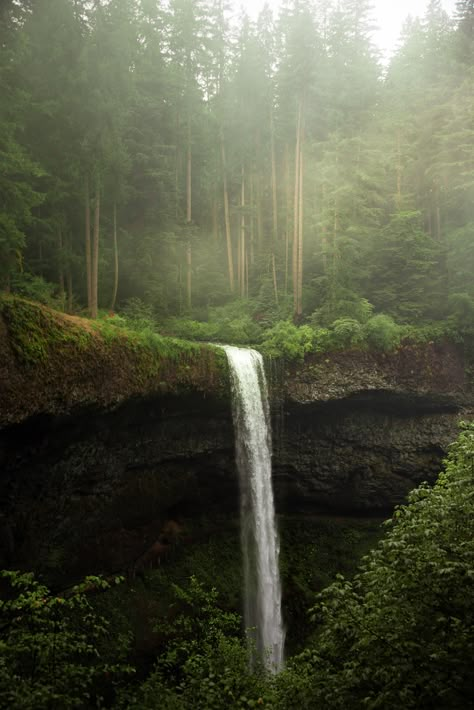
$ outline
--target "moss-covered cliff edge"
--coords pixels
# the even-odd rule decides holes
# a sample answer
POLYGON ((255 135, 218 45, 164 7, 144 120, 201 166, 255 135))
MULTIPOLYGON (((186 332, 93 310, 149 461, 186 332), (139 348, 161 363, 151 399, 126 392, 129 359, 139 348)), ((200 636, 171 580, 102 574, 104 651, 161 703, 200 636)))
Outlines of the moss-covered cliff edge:
MULTIPOLYGON (((0 427, 22 422, 35 415, 69 415, 88 408, 110 409, 130 399, 143 397, 164 398, 170 395, 197 395, 228 404, 229 392, 228 369, 225 353, 219 347, 163 337, 150 333, 135 333, 114 325, 113 320, 97 322, 56 312, 39 304, 4 295, 0 300, 0 427)), ((283 397, 290 406, 317 404, 378 393, 420 402, 426 400, 435 406, 452 405, 457 409, 472 406, 472 389, 467 377, 462 347, 448 342, 438 343, 431 342, 421 345, 403 345, 391 353, 356 351, 327 353, 307 357, 304 363, 291 364, 281 371, 273 389, 276 399, 283 397)))
POLYGON ((154 334, 134 333, 114 325, 112 320, 99 323, 53 311, 41 305, 5 295, 0 300, 0 427, 17 423, 39 414, 59 415, 70 414, 85 408, 111 408, 130 398, 196 393, 220 400, 228 400, 227 362, 224 352, 216 347, 161 337, 154 334))

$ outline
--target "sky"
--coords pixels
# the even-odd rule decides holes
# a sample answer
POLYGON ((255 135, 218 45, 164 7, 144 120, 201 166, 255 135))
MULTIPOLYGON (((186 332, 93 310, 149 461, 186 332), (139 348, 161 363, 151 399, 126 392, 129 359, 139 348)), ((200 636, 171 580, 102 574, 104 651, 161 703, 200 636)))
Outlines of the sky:
MULTIPOLYGON (((413 16, 423 16, 429 0, 373 0, 374 10, 374 19, 379 28, 374 34, 374 39, 386 58, 391 55, 397 44, 403 22, 409 14, 413 16)), ((251 17, 256 17, 266 0, 232 0, 232 4, 237 8, 243 7, 251 17)), ((442 0, 443 8, 451 15, 454 10, 456 0, 442 0)), ((277 9, 279 5, 279 0, 267 0, 268 4, 273 8, 277 9)))

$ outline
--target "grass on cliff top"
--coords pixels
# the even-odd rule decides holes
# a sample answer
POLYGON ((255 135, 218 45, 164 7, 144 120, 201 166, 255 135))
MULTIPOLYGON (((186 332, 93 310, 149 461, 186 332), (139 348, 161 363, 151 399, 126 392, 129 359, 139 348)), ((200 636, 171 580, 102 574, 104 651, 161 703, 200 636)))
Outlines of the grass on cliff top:
POLYGON ((117 319, 117 324, 113 323, 111 318, 95 321, 58 312, 38 303, 31 302, 15 296, 3 295, 0 298, 0 315, 6 324, 10 343, 19 363, 27 367, 40 365, 48 362, 53 352, 66 350, 75 352, 79 356, 93 349, 105 352, 115 347, 133 352, 137 357, 146 356, 152 369, 152 364, 165 361, 171 364, 195 363, 205 356, 212 358, 218 368, 225 367, 226 360, 225 353, 219 348, 209 345, 195 343, 175 338, 162 336, 148 328, 138 332, 127 328, 122 319, 117 319))

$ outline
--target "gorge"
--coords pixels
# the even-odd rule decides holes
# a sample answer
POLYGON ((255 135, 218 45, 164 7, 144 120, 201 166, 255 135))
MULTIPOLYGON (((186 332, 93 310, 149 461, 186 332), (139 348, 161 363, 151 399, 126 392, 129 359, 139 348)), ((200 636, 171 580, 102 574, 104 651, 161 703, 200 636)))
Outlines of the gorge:
MULTIPOLYGON (((175 559, 181 564, 209 565, 215 574, 224 574, 220 559, 203 562, 199 552, 229 540, 228 559, 238 567, 239 479, 235 464, 228 367, 222 350, 198 345, 181 360, 162 357, 157 370, 144 370, 145 352, 129 352, 120 337, 107 341, 100 332, 92 333, 83 347, 82 369, 75 368, 76 332, 81 323, 48 313, 41 325, 48 343, 46 357, 32 365, 18 355, 18 324, 4 310, 1 320, 0 396, 2 401, 0 438, 1 566, 33 569, 63 587, 85 574, 125 572, 133 577, 159 565, 171 570, 175 559), (63 339, 49 337, 52 331, 62 333, 63 339)), ((463 350, 458 346, 445 342, 408 347, 392 353, 338 353, 315 356, 302 363, 267 369, 273 427, 273 477, 276 509, 282 534, 283 611, 293 630, 304 628, 303 602, 297 596, 330 581, 329 571, 345 570, 346 557, 352 562, 377 538, 379 524, 420 480, 434 480, 450 442, 455 438, 459 419, 468 418, 472 397, 463 350), (307 556, 308 542, 322 555, 317 572, 307 556)), ((238 604, 239 575, 236 571, 232 580, 229 604, 238 604)), ((42 319, 39 307, 29 306, 31 318, 42 319)))

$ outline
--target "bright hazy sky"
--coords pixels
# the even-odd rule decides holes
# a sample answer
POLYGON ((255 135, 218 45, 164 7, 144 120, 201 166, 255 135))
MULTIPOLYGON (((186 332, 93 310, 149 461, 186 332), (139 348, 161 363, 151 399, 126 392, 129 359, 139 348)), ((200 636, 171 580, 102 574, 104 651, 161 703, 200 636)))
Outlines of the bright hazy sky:
MULTIPOLYGON (((428 0, 373 0, 374 9, 373 14, 374 19, 379 29, 374 35, 375 42, 379 46, 386 56, 395 48, 403 22, 408 15, 419 16, 424 15, 428 0)), ((251 17, 256 17, 266 0, 232 0, 232 4, 237 8, 243 7, 251 17)), ((455 0, 442 0, 443 7, 451 16, 455 6, 455 0)), ((273 8, 277 9, 279 5, 279 0, 267 0, 268 4, 273 8)))

